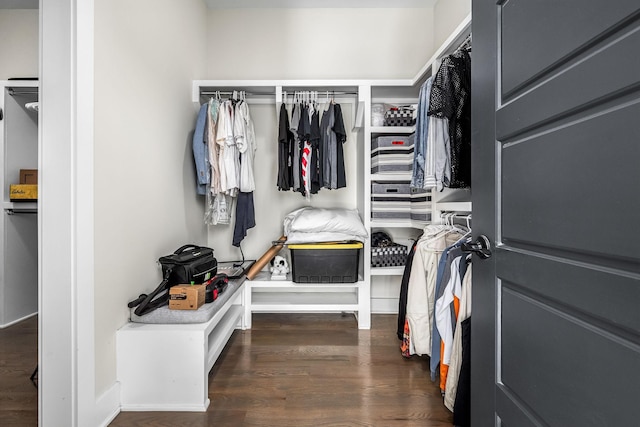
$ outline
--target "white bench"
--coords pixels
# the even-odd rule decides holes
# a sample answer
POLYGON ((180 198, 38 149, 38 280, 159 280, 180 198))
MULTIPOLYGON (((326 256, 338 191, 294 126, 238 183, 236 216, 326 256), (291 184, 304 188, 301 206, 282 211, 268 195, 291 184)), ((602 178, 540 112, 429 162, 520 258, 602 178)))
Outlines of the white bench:
MULTIPOLYGON (((121 396, 121 411, 206 411, 210 402, 208 396, 208 374, 235 329, 245 329, 244 316, 244 280, 230 281, 229 289, 215 302, 206 304, 192 314, 200 320, 204 314, 206 321, 200 323, 144 323, 130 322, 117 331, 117 378, 120 384, 121 396)), ((182 311, 179 315, 165 306, 144 316, 145 320, 152 322, 165 316, 179 316, 188 321, 188 312, 182 311)), ((132 319, 137 320, 143 319, 132 315, 132 319)))

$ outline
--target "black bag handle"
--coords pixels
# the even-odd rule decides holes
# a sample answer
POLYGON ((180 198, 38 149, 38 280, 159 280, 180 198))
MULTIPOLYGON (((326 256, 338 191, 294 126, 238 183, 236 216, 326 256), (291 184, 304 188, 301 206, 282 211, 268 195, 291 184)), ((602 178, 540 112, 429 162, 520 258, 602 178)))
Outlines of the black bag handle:
POLYGON ((148 313, 165 304, 169 301, 169 296, 168 292, 165 294, 160 296, 154 300, 157 295, 163 291, 167 290, 170 286, 167 286, 172 269, 168 268, 162 281, 155 290, 148 294, 142 294, 136 299, 128 303, 129 308, 137 307, 134 312, 136 315, 141 316, 148 313))
POLYGON ((179 254, 183 252, 187 249, 192 248, 196 250, 202 248, 199 246, 191 244, 187 244, 182 246, 176 250, 175 249, 174 254, 179 254))

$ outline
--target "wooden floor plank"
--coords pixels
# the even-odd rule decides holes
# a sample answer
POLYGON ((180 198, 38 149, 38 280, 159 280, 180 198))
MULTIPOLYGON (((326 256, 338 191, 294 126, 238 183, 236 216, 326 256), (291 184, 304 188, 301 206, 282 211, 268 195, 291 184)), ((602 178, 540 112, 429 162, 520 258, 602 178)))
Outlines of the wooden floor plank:
MULTIPOLYGON (((211 403, 206 413, 147 412, 122 412, 110 425, 127 427, 272 426, 285 427, 326 426, 451 427, 452 414, 444 407, 438 386, 429 379, 428 359, 419 357, 405 359, 400 354, 395 315, 372 315, 372 330, 358 330, 354 316, 335 314, 254 314, 252 330, 235 332, 210 374, 209 391, 211 403)), ((0 425, 15 427, 37 426, 37 390, 29 378, 37 362, 37 318, 35 317, 0 331, 0 425)))
POLYGON ((354 426, 451 427, 452 414, 444 407, 438 385, 430 381, 428 359, 419 357, 405 359, 400 354, 395 315, 373 315, 371 330, 358 330, 354 316, 335 314, 254 314, 252 330, 235 332, 210 374, 209 390, 211 402, 206 417, 188 416, 189 424, 185 424, 184 414, 160 412, 137 413, 127 412, 119 414, 111 426, 181 426, 274 426, 283 427, 354 426))

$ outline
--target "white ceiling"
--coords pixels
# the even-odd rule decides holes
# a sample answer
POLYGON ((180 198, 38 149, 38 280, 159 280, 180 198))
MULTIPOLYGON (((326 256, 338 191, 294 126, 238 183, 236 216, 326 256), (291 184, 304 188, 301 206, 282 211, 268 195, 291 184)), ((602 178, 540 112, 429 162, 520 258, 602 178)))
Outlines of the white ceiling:
POLYGON ((0 0, 0 9, 38 9, 39 5, 39 0, 0 0))
POLYGON ((439 0, 204 0, 210 9, 251 8, 420 8, 431 7, 439 0))
MULTIPOLYGON (((431 7, 439 0, 204 0, 210 9, 251 8, 412 8, 431 7)), ((39 0, 0 0, 0 9, 38 9, 39 0)))

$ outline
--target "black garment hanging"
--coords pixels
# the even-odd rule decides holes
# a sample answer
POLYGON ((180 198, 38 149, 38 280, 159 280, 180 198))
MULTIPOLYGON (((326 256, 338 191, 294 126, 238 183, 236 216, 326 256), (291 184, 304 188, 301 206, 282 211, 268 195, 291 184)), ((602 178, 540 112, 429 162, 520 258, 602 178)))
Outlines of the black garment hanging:
POLYGON ((290 190, 292 186, 291 175, 291 160, 290 156, 291 148, 293 144, 294 136, 290 129, 287 111, 284 102, 280 108, 279 124, 278 147, 278 171, 277 186, 279 190, 284 191, 290 190))
POLYGON ((470 375, 471 361, 470 357, 471 345, 471 319, 470 317, 461 322, 462 336, 462 360, 460 372, 458 379, 458 386, 454 403, 453 420, 453 424, 457 427, 467 427, 471 426, 470 406, 470 375))
POLYGON ((322 181, 320 155, 320 149, 321 145, 320 142, 321 138, 319 118, 319 113, 316 109, 312 115, 310 131, 311 156, 310 177, 311 180, 310 185, 310 190, 311 194, 317 194, 322 186, 322 181))
POLYGON ((428 115, 448 119, 449 125, 450 152, 451 164, 451 179, 447 186, 451 188, 461 188, 470 187, 471 182, 471 59, 466 49, 461 49, 444 58, 432 83, 428 115))
POLYGON ((335 116, 335 123, 333 129, 337 137, 337 166, 336 164, 337 172, 337 189, 346 187, 346 181, 344 161, 343 145, 346 141, 346 132, 340 104, 335 104, 335 108, 334 112, 335 116))
POLYGON ((239 248, 241 241, 246 237, 248 229, 255 227, 256 224, 255 219, 255 214, 253 192, 238 192, 236 207, 236 217, 233 236, 232 245, 239 248))
POLYGON ((410 275, 418 241, 418 239, 413 244, 407 257, 403 274, 401 281, 400 297, 398 311, 397 335, 399 340, 403 340, 405 320, 406 318, 407 301, 408 297, 408 287, 410 275))

